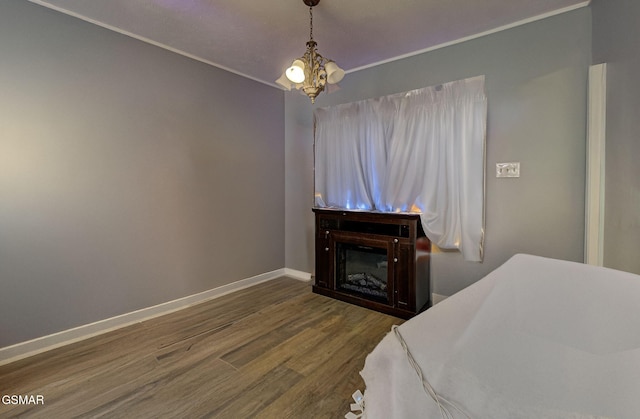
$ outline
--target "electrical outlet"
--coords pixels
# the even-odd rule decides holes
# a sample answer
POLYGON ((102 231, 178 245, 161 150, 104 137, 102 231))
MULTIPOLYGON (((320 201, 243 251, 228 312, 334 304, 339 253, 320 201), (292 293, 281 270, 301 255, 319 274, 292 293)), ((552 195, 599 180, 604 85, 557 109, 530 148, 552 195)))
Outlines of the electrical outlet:
POLYGON ((501 177, 509 177, 513 178, 516 177, 520 177, 520 162, 511 162, 507 163, 496 163, 496 177, 500 178, 501 177))

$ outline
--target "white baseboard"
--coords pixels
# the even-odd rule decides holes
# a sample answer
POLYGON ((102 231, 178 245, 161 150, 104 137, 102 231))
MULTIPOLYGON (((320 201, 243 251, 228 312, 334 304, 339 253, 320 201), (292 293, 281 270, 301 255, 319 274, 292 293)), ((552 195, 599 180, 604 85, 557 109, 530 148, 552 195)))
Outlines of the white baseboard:
POLYGON ((310 281, 312 278, 311 273, 296 270, 288 268, 284 268, 284 273, 285 275, 298 280, 305 281, 310 281))
POLYGON ((440 302, 449 297, 442 295, 434 293, 432 293, 432 305, 435 305, 440 302))
POLYGON ((300 280, 306 281, 310 279, 310 274, 286 268, 282 268, 228 284, 196 294, 110 318, 16 344, 0 349, 0 365, 6 364, 53 349, 79 341, 120 328, 179 310, 264 282, 283 276, 287 276, 300 280))

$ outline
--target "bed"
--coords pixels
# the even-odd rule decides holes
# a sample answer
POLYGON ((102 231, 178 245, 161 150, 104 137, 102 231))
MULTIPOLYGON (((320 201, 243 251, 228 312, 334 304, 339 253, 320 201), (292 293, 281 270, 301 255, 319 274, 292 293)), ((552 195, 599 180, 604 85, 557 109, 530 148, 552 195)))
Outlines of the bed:
POLYGON ((636 418, 640 417, 640 276, 604 268, 528 255, 518 254, 481 280, 391 331, 368 356, 361 374, 365 382, 364 417, 368 419, 413 418, 636 418))

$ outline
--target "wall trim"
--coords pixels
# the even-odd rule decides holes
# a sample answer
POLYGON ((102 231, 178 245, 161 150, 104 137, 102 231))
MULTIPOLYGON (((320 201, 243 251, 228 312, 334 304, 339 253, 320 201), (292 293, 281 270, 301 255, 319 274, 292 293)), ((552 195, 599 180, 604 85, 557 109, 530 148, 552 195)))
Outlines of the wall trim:
POLYGON ((465 42, 503 31, 562 14, 576 10, 590 5, 591 0, 587 0, 580 3, 555 10, 498 27, 482 32, 436 45, 426 48, 383 60, 344 71, 347 74, 352 73, 392 62, 411 57, 465 42))
POLYGON ((106 23, 101 22, 83 15, 49 3, 44 0, 29 0, 30 2, 84 21, 132 38, 155 46, 180 55, 229 72, 254 81, 273 87, 280 89, 282 88, 274 83, 265 81, 211 61, 205 59, 198 56, 153 40, 136 34, 106 23))
POLYGON ((312 277, 311 273, 306 272, 292 269, 288 268, 284 268, 284 275, 299 280, 307 282, 307 281, 311 281, 312 277))
POLYGON ((444 295, 433 293, 432 294, 432 305, 435 305, 447 298, 449 297, 444 295))
MULTIPOLYGON (((115 32, 164 49, 172 52, 221 69, 263 84, 282 90, 285 90, 275 83, 267 81, 245 74, 233 69, 205 59, 198 56, 150 39, 71 11, 59 6, 53 5, 44 0, 29 0, 30 2, 62 13, 85 21, 115 32)), ((443 48, 513 28, 585 7, 590 6, 591 0, 586 0, 582 2, 525 19, 495 28, 476 34, 447 42, 426 48, 359 67, 346 70, 347 74, 395 61, 443 48)))
POLYGON ((584 263, 603 267, 604 239, 605 186, 605 154, 606 132, 606 90, 607 70, 606 63, 590 66, 589 71, 588 109, 587 146, 585 206, 585 226, 584 263))
POLYGON ((170 313, 223 296, 227 294, 284 276, 306 281, 310 279, 311 275, 303 272, 285 268, 272 271, 254 276, 199 293, 120 315, 34 339, 9 346, 0 349, 0 366, 50 350, 86 339, 137 323, 170 313))

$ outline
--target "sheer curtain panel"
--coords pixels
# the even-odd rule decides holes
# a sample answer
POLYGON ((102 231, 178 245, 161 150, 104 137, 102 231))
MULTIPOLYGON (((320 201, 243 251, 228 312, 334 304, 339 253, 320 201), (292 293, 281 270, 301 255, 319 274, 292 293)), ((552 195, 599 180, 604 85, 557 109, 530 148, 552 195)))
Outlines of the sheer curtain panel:
POLYGON ((467 261, 482 261, 484 228, 484 174, 487 103, 484 87, 484 75, 472 78, 368 100, 316 109, 314 113, 315 121, 315 206, 322 208, 329 207, 352 210, 420 213, 422 226, 429 239, 439 247, 447 249, 459 249, 467 261))

